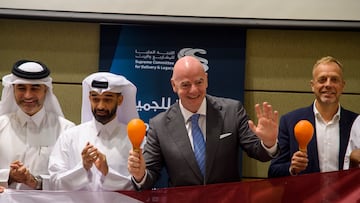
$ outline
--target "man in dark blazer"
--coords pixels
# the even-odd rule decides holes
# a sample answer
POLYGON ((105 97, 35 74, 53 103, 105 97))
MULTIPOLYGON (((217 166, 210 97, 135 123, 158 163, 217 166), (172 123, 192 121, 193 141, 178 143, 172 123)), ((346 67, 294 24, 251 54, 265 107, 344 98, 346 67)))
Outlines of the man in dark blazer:
POLYGON ((138 189, 151 189, 159 178, 162 167, 166 166, 169 177, 168 182, 170 186, 177 186, 200 185, 238 181, 240 180, 238 164, 239 157, 239 150, 243 149, 249 156, 262 161, 268 161, 279 154, 279 150, 277 146, 278 123, 278 113, 265 101, 261 107, 258 103, 255 107, 258 119, 258 126, 249 120, 246 111, 239 101, 211 96, 206 94, 206 89, 208 85, 207 74, 199 60, 190 56, 185 56, 177 61, 174 67, 171 82, 174 92, 178 94, 179 100, 166 111, 161 113, 150 120, 149 127, 143 153, 131 150, 128 161, 128 168, 133 177, 133 181, 138 189), (205 139, 206 146, 205 171, 203 176, 194 153, 194 141, 192 137, 191 123, 188 119, 195 114, 200 114, 199 124, 205 139))
POLYGON ((313 104, 307 107, 298 109, 284 115, 280 118, 279 134, 279 138, 280 155, 271 161, 268 173, 268 177, 277 177, 318 172, 326 172, 339 170, 343 169, 345 153, 347 148, 350 132, 354 121, 358 115, 341 107, 339 103, 339 99, 343 91, 345 84, 343 79, 342 66, 340 62, 331 56, 320 58, 313 67, 313 78, 311 81, 311 86, 316 98, 313 104), (307 120, 311 122, 314 127, 314 134, 307 147, 307 152, 300 151, 294 133, 294 126, 301 120, 307 120))
MULTIPOLYGON (((291 156, 298 151, 299 151, 299 147, 294 134, 294 128, 298 121, 302 120, 306 120, 311 121, 312 125, 316 127, 315 122, 315 118, 314 114, 313 105, 305 108, 298 109, 281 117, 280 122, 279 138, 279 143, 281 154, 275 159, 270 164, 268 176, 273 177, 290 176, 291 156)), ((339 159, 338 166, 338 170, 343 168, 345 154, 348 143, 351 127, 353 123, 357 116, 357 114, 347 110, 341 107, 340 114, 340 122, 339 120, 340 128, 339 136, 340 140, 340 148, 338 158, 339 159)), ((311 140, 308 145, 307 152, 307 160, 308 158, 307 167, 302 171, 297 174, 305 174, 309 173, 320 172, 318 151, 317 142, 316 130, 314 130, 314 134, 311 140)))

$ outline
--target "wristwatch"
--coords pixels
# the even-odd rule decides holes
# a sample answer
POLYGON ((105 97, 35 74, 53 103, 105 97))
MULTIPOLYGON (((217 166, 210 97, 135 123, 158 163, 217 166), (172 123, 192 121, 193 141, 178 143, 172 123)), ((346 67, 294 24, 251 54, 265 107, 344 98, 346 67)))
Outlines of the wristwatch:
POLYGON ((41 176, 39 174, 38 176, 34 176, 34 178, 36 181, 36 185, 35 189, 38 190, 42 190, 42 184, 43 180, 41 176))

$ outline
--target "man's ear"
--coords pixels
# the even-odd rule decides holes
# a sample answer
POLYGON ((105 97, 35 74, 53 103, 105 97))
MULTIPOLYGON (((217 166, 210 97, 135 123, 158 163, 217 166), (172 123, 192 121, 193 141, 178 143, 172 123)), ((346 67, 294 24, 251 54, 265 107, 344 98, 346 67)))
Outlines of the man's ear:
POLYGON ((172 88, 174 93, 177 93, 177 90, 175 82, 173 79, 170 80, 172 88))
POLYGON ((310 84, 312 92, 314 92, 314 81, 312 80, 310 80, 310 84))
POLYGON ((118 106, 122 104, 123 100, 123 95, 119 95, 121 96, 118 96, 118 101, 117 102, 118 106))

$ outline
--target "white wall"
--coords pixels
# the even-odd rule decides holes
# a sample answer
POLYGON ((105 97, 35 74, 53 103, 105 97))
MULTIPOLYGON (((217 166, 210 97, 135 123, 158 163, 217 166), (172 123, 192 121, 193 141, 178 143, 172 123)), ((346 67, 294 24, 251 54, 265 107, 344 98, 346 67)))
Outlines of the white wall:
POLYGON ((19 0, 2 0, 0 3, 0 8, 40 10, 61 11, 84 12, 98 13, 154 15, 200 17, 250 18, 263 19, 275 19, 316 20, 331 20, 360 21, 360 0, 303 0, 299 1, 287 0, 201 0, 183 0, 179 1, 167 0, 33 0, 29 1, 19 0))

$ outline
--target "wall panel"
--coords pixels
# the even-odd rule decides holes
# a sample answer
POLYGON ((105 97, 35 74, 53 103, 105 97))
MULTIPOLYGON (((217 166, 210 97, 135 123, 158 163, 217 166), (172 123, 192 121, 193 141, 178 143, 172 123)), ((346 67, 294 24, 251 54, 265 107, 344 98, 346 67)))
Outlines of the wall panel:
MULTIPOLYGON (((345 67, 345 76, 346 82, 345 93, 342 97, 342 105, 360 114, 360 70, 360 33, 356 31, 334 31, 263 29, 248 29, 247 34, 245 82, 245 95, 244 104, 251 119, 255 119, 254 110, 254 104, 268 100, 281 115, 296 108, 310 105, 314 98, 311 92, 309 82, 311 78, 311 68, 316 59, 325 55, 332 55, 340 60, 345 67)), ((55 82, 54 91, 57 95, 67 118, 77 123, 80 123, 81 87, 81 82, 84 77, 98 69, 99 41, 99 23, 91 23, 0 19, 0 77, 8 73, 13 63, 20 58, 30 58, 40 60, 47 64, 51 70, 55 82)), ((244 177, 257 177, 262 178, 267 177, 267 169, 269 162, 261 163, 248 158, 245 154, 243 172, 244 177)))

